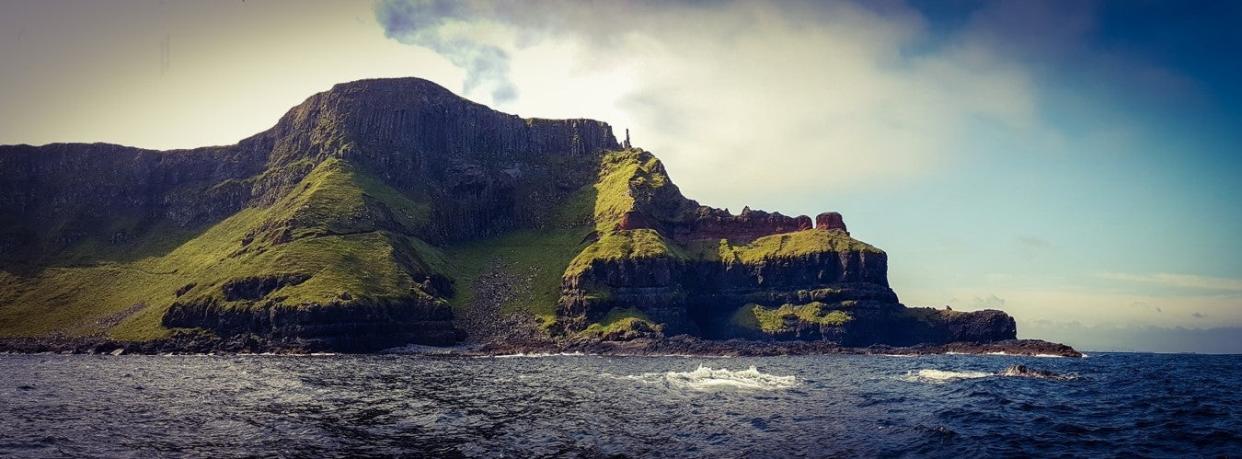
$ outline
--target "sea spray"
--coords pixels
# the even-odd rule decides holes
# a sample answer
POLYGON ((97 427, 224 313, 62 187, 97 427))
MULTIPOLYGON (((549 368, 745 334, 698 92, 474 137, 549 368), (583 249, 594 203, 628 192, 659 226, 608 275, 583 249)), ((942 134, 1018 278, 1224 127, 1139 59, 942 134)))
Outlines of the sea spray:
POLYGON ((650 384, 658 384, 675 389, 701 391, 718 391, 729 390, 752 391, 766 391, 790 389, 797 386, 798 382, 795 376, 785 376, 773 375, 761 372, 753 365, 745 370, 716 369, 701 365, 696 370, 681 372, 672 371, 661 373, 644 373, 640 375, 630 375, 623 378, 650 384))

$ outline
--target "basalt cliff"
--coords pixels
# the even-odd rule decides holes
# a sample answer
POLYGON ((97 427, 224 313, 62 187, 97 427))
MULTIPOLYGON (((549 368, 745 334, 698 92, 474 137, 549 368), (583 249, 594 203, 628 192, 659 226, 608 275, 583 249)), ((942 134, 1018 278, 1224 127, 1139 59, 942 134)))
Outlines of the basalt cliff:
POLYGON ((229 146, 159 152, 104 143, 0 146, 0 337, 11 341, 48 339, 178 348, 375 350, 403 344, 652 342, 676 336, 680 339, 902 346, 1014 340, 1015 320, 999 310, 964 312, 903 306, 887 283, 887 254, 852 237, 840 213, 826 212, 813 219, 745 209, 739 214, 703 206, 683 196, 655 155, 617 141, 609 125, 598 121, 525 119, 470 102, 429 81, 409 78, 360 81, 338 85, 292 108, 274 127, 229 146))

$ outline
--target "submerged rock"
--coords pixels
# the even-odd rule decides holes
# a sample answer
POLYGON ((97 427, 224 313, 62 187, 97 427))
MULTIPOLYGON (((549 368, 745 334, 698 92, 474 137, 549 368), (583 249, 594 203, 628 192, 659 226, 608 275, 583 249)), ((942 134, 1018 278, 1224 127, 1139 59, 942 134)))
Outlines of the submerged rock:
POLYGON ((1051 371, 1031 368, 1020 364, 1014 364, 1004 369, 997 374, 1001 376, 1024 377, 1058 380, 1065 380, 1074 379, 1075 376, 1059 374, 1051 371))

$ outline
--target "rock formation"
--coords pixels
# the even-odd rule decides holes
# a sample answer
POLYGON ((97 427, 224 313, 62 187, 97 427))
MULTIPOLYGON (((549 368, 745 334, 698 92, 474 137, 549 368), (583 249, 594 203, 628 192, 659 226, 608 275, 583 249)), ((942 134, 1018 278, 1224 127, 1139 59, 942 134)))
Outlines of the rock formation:
POLYGON ((682 334, 711 338, 829 341, 845 345, 938 343, 1013 339, 1014 320, 998 310, 969 313, 904 307, 887 284, 887 254, 851 237, 839 213, 792 217, 745 208, 737 215, 684 198, 652 153, 617 143, 608 124, 596 121, 524 119, 469 102, 426 80, 407 78, 342 83, 295 106, 272 128, 229 146, 161 152, 99 143, 0 146, 0 332, 0 337, 101 336, 137 342, 165 339, 199 344, 203 336, 249 343, 254 340, 315 348, 362 350, 410 342, 446 345, 476 335, 479 316, 510 314, 532 316, 549 340, 649 339, 682 334))

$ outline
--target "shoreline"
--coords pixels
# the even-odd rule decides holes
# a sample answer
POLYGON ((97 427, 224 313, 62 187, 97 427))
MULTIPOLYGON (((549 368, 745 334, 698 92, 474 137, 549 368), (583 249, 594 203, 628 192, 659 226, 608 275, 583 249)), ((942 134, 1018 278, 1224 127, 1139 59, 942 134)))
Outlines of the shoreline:
POLYGON ((1069 346, 1040 340, 1020 339, 991 342, 961 342, 904 346, 874 345, 859 347, 848 347, 825 341, 794 341, 708 340, 683 335, 665 338, 642 338, 625 341, 561 341, 497 342, 438 346, 407 344, 374 349, 360 349, 335 347, 321 342, 267 340, 252 336, 225 338, 207 338, 197 335, 192 337, 176 336, 163 340, 128 342, 97 338, 0 338, 0 354, 59 354, 114 355, 131 354, 154 355, 170 354, 179 355, 215 354, 226 355, 249 355, 272 354, 306 355, 327 353, 342 354, 416 354, 452 356, 484 357, 545 354, 571 354, 625 356, 663 356, 672 355, 718 357, 745 357, 823 355, 879 355, 902 356, 935 355, 990 355, 1082 358, 1083 354, 1069 346))

